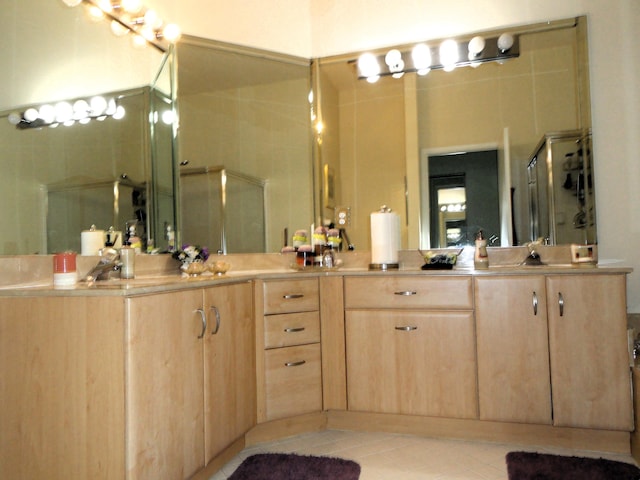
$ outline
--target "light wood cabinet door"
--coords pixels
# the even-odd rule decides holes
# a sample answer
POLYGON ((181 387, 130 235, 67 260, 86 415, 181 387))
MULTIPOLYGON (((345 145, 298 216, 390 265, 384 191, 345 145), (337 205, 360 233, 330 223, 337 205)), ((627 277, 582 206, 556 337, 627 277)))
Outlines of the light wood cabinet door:
POLYGON ((127 472, 130 479, 187 479, 204 466, 203 377, 203 341, 200 337, 203 326, 198 309, 202 307, 202 289, 177 292, 173 292, 127 299, 128 307, 128 328, 126 333, 127 411, 127 472))
POLYGON ((584 274, 569 276, 547 276, 547 290, 549 309, 549 335, 553 400, 554 424, 560 426, 629 430, 633 429, 632 420, 631 389, 626 330, 626 288, 624 275, 591 275, 584 274))
POLYGON ((208 320, 208 326, 205 336, 204 374, 205 390, 205 463, 207 463, 224 449, 254 426, 256 422, 256 378, 254 332, 252 304, 252 287, 250 283, 243 283, 209 288, 204 291, 208 320))
POLYGON ((486 420, 541 424, 551 424, 551 385, 549 375, 549 357, 545 279, 543 275, 531 276, 511 276, 481 277, 475 279, 476 332, 477 336, 479 404, 480 419, 486 420))
POLYGON ((31 298, 7 297, 0 300, 0 479, 48 479, 52 480, 85 479, 122 479, 125 473, 124 446, 124 377, 123 352, 124 308, 122 299, 101 297, 35 297, 31 298))
POLYGON ((440 312, 377 310, 347 310, 346 315, 347 372, 348 410, 461 418, 477 418, 476 357, 473 315, 471 311, 444 311, 440 312))

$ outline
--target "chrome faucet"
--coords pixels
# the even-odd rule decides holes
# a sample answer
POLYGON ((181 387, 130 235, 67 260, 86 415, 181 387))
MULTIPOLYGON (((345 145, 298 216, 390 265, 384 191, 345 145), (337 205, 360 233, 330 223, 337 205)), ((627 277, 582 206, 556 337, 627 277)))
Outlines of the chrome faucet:
POLYGON ((100 251, 101 258, 97 265, 92 268, 92 270, 87 273, 84 280, 89 283, 100 280, 108 280, 110 272, 119 271, 122 263, 119 260, 119 254, 114 248, 105 248, 100 251))

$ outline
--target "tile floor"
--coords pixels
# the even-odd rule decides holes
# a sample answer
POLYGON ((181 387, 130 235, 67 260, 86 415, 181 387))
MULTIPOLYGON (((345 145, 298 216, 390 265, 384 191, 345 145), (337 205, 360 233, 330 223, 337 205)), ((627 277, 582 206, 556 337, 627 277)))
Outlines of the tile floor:
POLYGON ((507 480, 505 456, 511 450, 525 450, 568 455, 602 457, 636 464, 631 456, 578 451, 558 448, 543 448, 527 447, 505 444, 436 439, 396 434, 352 432, 333 430, 314 433, 308 433, 271 442, 254 445, 245 449, 209 480, 226 480, 246 457, 256 453, 275 452, 333 456, 355 460, 361 465, 361 480, 507 480))

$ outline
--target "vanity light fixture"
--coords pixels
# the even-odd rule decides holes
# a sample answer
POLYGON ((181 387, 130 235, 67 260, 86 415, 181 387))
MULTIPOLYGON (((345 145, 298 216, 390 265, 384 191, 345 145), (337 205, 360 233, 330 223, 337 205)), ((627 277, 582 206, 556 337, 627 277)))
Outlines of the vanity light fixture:
POLYGON ((167 51, 170 45, 178 40, 181 34, 179 27, 174 24, 165 24, 154 10, 145 8, 140 0, 62 0, 68 7, 74 7, 84 3, 87 7, 90 18, 97 21, 104 19, 110 20, 110 28, 115 35, 120 36, 132 33, 134 45, 140 45, 151 44, 163 52, 167 51))
POLYGON ((449 39, 436 46, 423 43, 418 44, 409 50, 393 49, 383 55, 369 52, 361 55, 357 61, 358 78, 367 80, 372 83, 378 80, 382 76, 392 76, 399 79, 404 73, 415 72, 419 75, 425 75, 434 69, 442 69, 448 71, 464 66, 471 66, 476 67, 483 63, 496 61, 501 63, 507 59, 519 57, 519 37, 506 32, 500 35, 487 37, 476 36, 467 41, 460 41, 453 39, 449 39))
POLYGON ((102 121, 109 117, 120 119, 125 116, 125 110, 123 106, 117 104, 116 98, 107 99, 101 96, 96 96, 90 99, 79 99, 72 101, 59 101, 55 105, 45 104, 38 107, 29 107, 21 113, 15 111, 8 115, 8 121, 19 129, 41 128, 47 126, 54 128, 60 125, 69 126, 76 123, 85 124, 93 120, 102 121))

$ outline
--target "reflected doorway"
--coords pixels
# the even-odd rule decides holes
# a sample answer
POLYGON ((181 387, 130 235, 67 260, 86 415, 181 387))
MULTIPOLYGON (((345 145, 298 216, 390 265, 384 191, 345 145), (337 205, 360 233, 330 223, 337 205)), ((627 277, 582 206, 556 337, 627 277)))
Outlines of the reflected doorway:
POLYGON ((422 179, 421 184, 428 187, 428 195, 422 194, 422 209, 429 212, 430 248, 460 247, 473 244, 477 231, 482 229, 490 245, 500 245, 500 221, 498 175, 498 152, 494 149, 480 151, 460 152, 449 154, 429 155, 427 161, 421 170, 422 179))

